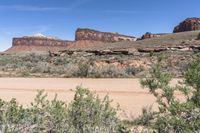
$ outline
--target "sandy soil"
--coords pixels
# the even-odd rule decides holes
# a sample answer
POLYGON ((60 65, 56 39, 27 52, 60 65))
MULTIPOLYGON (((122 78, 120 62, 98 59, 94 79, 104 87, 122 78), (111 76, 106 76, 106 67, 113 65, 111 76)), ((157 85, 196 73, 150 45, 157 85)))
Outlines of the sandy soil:
MULTIPOLYGON (((58 94, 58 99, 69 102, 73 99, 74 92, 73 91, 76 87, 80 85, 89 89, 96 92, 102 97, 108 94, 110 98, 114 100, 113 105, 114 107, 117 103, 120 105, 121 109, 125 111, 128 116, 136 117, 140 114, 143 107, 153 105, 155 110, 156 108, 155 100, 152 95, 148 93, 148 90, 141 87, 138 79, 74 79, 44 78, 0 78, 0 98, 8 101, 12 98, 16 98, 20 104, 27 105, 32 102, 36 94, 38 89, 44 89, 48 94, 48 99, 53 99, 56 93, 58 94)), ((172 83, 173 85, 178 81, 175 79, 172 83)), ((124 114, 120 114, 124 116, 125 118, 124 114)))

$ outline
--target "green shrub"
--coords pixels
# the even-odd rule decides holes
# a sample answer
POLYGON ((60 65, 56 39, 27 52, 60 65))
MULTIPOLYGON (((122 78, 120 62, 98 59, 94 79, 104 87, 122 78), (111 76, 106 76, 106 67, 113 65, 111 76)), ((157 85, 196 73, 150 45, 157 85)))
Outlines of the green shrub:
POLYGON ((25 70, 26 71, 20 72, 20 76, 25 77, 31 76, 30 75, 30 73, 29 72, 25 70))
POLYGON ((91 77, 100 78, 117 78, 124 77, 128 77, 128 75, 125 71, 125 69, 121 68, 117 67, 119 66, 111 65, 104 65, 106 66, 102 66, 98 67, 96 66, 92 68, 89 72, 89 76, 91 77))
POLYGON ((136 68, 132 66, 127 67, 125 69, 125 73, 126 71, 127 75, 134 76, 143 70, 141 69, 143 68, 136 68))
POLYGON ((73 101, 68 105, 64 102, 57 100, 57 96, 51 101, 47 100, 47 94, 44 93, 44 91, 39 91, 33 103, 28 107, 24 107, 18 104, 15 99, 14 99, 9 102, 7 102, 0 100, 0 132, 5 133, 42 133, 40 132, 49 133, 109 133, 124 133, 128 132, 126 128, 122 125, 121 121, 117 117, 117 109, 111 107, 111 102, 107 96, 102 100, 95 94, 86 89, 79 87, 77 87, 75 95, 73 101))
POLYGON ((135 119, 133 123, 136 125, 150 126, 150 121, 154 119, 154 114, 156 113, 152 112, 152 105, 151 107, 147 107, 142 109, 142 114, 139 118, 135 119))
POLYGON ((188 68, 186 73, 185 74, 185 81, 186 85, 187 85, 193 88, 194 90, 192 91, 193 95, 194 96, 190 99, 192 103, 196 106, 200 108, 200 55, 198 55, 196 60, 191 63, 188 68))
POLYGON ((199 72, 200 68, 200 63, 199 59, 194 61, 189 67, 185 77, 185 82, 179 84, 174 87, 169 84, 172 78, 169 72, 162 72, 162 68, 164 63, 162 58, 158 58, 158 62, 154 66, 150 72, 148 77, 141 80, 141 84, 149 89, 149 92, 154 95, 158 104, 159 110, 158 112, 149 113, 145 113, 141 119, 139 124, 145 126, 150 127, 160 133, 167 133, 172 132, 179 133, 200 132, 200 108, 199 104, 200 90, 199 88, 200 80, 199 72), (175 91, 179 90, 185 96, 186 100, 181 102, 175 97, 175 91), (144 119, 145 115, 149 117, 149 115, 145 114, 150 114, 151 118, 144 121, 141 121, 144 119))
POLYGON ((40 62, 36 64, 36 66, 31 69, 31 72, 34 73, 50 73, 51 65, 45 62, 40 62))
POLYGON ((63 57, 57 57, 54 62, 54 65, 59 66, 68 64, 69 62, 65 56, 65 58, 63 57))
POLYGON ((97 96, 96 96, 88 90, 78 87, 75 94, 74 101, 70 104, 68 118, 71 123, 70 123, 74 128, 76 133, 77 132, 83 132, 81 133, 90 132, 97 132, 95 131, 102 132, 115 132, 118 130, 119 124, 120 123, 116 113, 117 110, 111 107, 111 101, 110 101, 108 96, 107 96, 102 100, 97 96))
POLYGON ((87 77, 88 75, 90 64, 89 62, 80 62, 78 65, 78 72, 74 75, 81 77, 87 77))

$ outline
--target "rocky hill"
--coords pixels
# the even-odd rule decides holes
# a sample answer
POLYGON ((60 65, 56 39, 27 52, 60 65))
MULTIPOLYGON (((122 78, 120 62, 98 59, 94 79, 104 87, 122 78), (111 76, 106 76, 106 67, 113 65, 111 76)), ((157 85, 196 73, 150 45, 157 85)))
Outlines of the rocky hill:
POLYGON ((175 27, 173 32, 175 33, 180 32, 191 31, 200 30, 200 18, 188 18, 182 22, 177 26, 175 27))

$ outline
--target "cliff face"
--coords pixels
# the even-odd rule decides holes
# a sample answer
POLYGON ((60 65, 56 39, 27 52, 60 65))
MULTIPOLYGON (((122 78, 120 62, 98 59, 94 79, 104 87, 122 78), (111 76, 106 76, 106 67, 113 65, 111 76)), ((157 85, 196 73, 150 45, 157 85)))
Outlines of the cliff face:
POLYGON ((180 32, 191 31, 200 30, 200 18, 189 18, 187 19, 182 22, 177 26, 175 27, 173 32, 175 33, 180 32))
POLYGON ((54 39, 45 38, 37 37, 23 37, 21 38, 14 38, 13 40, 13 44, 11 45, 16 46, 25 46, 23 45, 30 46, 45 46, 60 47, 66 47, 72 43, 74 42, 60 40, 54 39))
POLYGON ((56 39, 45 37, 39 37, 34 36, 30 37, 14 38, 13 39, 12 47, 5 51, 7 53, 11 53, 28 52, 40 52, 53 51, 57 51, 67 49, 68 46, 74 44, 74 42, 72 41, 67 41, 56 39))
POLYGON ((76 41, 87 40, 95 41, 104 42, 112 42, 127 41, 136 41, 136 38, 131 36, 127 36, 118 34, 118 33, 102 32, 90 29, 79 29, 81 28, 77 29, 75 39, 76 41))
POLYGON ((76 37, 75 41, 67 41, 45 36, 41 34, 33 35, 35 36, 17 38, 13 38, 12 48, 9 49, 5 52, 19 52, 46 51, 57 51, 70 48, 81 48, 96 45, 100 45, 103 43, 110 43, 122 41, 136 41, 136 37, 121 35, 116 33, 102 32, 97 31, 88 29, 77 29, 76 33, 76 37))

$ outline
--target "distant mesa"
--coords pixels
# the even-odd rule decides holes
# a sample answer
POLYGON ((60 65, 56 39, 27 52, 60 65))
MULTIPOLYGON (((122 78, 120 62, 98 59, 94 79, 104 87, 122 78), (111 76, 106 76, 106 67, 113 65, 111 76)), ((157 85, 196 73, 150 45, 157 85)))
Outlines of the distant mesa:
POLYGON ((137 39, 136 37, 118 34, 119 33, 106 32, 102 32, 90 29, 84 28, 78 28, 76 31, 75 35, 75 39, 74 41, 64 40, 59 39, 55 37, 47 36, 44 35, 40 33, 35 34, 31 36, 26 36, 18 38, 13 38, 12 47, 5 52, 14 52, 33 51, 54 51, 66 49, 74 46, 79 47, 79 45, 86 45, 86 43, 89 45, 94 44, 98 44, 96 45, 102 44, 98 42, 109 43, 125 41, 131 42, 132 41, 136 41, 137 39))
POLYGON ((25 46, 23 45, 28 46, 46 46, 65 47, 71 43, 73 41, 67 41, 55 38, 56 37, 48 37, 44 35, 39 33, 40 34, 36 34, 32 36, 26 36, 19 38, 13 38, 13 42, 12 46, 25 46))
POLYGON ((132 36, 128 36, 119 34, 120 33, 106 32, 101 32, 96 30, 90 29, 84 29, 78 28, 76 31, 76 35, 75 39, 76 41, 85 40, 97 41, 104 42, 112 43, 113 42, 127 41, 129 42, 138 40, 137 39, 137 38, 132 36))
POLYGON ((175 33, 179 32, 192 31, 200 30, 200 18, 196 18, 195 17, 191 18, 188 18, 182 22, 177 26, 175 27, 173 32, 175 33))
POLYGON ((46 36, 40 33, 35 34, 32 36, 26 36, 19 38, 13 38, 13 46, 20 46, 24 45, 31 46, 48 46, 67 47, 67 46, 75 43, 78 41, 94 41, 112 43, 112 42, 129 41, 136 41, 136 38, 131 36, 122 35, 117 33, 106 32, 102 32, 90 29, 82 29, 80 28, 76 30, 75 37, 75 41, 62 40, 55 37, 52 37, 46 36))
POLYGON ((163 35, 165 35, 165 33, 155 34, 154 34, 150 32, 146 32, 141 38, 141 40, 146 39, 157 37, 159 37, 163 35))

